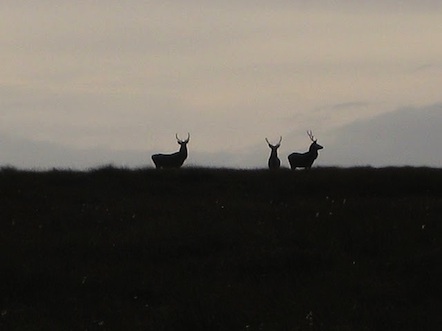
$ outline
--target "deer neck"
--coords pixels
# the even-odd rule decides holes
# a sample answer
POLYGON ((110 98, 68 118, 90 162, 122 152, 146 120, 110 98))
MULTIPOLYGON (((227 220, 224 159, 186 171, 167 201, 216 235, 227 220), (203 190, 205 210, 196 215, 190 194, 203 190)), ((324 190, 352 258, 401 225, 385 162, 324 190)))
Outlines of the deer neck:
POLYGON ((186 158, 188 153, 187 150, 187 144, 181 144, 179 152, 184 158, 186 158))
POLYGON ((309 149, 309 152, 308 153, 312 159, 316 159, 318 156, 318 150, 314 144, 312 144, 309 149))

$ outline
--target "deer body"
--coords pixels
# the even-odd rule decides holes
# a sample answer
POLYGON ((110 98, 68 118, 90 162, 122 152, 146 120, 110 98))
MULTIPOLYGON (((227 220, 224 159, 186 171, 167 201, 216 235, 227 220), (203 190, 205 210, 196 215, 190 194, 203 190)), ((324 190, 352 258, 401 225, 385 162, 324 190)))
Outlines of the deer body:
POLYGON ((271 149, 271 153, 268 162, 268 168, 272 170, 279 169, 281 164, 279 157, 278 159, 277 151, 280 146, 282 139, 282 137, 281 136, 279 142, 275 145, 273 145, 269 142, 267 138, 266 137, 266 142, 267 142, 270 149, 271 149))
POLYGON ((304 153, 293 153, 288 156, 288 159, 291 169, 294 170, 297 168, 301 168, 310 169, 313 163, 318 156, 318 150, 323 149, 323 146, 319 145, 313 135, 311 131, 307 132, 312 142, 309 148, 309 151, 304 153))
POLYGON ((187 145, 190 139, 190 134, 188 134, 188 138, 185 140, 180 140, 176 134, 177 141, 180 146, 179 151, 171 154, 155 154, 151 157, 154 164, 157 169, 164 168, 180 168, 183 164, 187 157, 188 156, 187 145))

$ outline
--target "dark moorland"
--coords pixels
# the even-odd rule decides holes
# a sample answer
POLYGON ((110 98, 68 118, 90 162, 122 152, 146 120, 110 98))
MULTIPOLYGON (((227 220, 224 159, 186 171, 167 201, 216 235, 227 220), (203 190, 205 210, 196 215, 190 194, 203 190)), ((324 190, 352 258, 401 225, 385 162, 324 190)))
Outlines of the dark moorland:
POLYGON ((418 168, 317 168, 310 171, 282 171, 185 168, 173 171, 115 169, 108 167, 85 172, 67 171, 28 172, 5 168, 0 170, 0 330, 348 330, 438 330, 442 324, 442 169, 418 168))

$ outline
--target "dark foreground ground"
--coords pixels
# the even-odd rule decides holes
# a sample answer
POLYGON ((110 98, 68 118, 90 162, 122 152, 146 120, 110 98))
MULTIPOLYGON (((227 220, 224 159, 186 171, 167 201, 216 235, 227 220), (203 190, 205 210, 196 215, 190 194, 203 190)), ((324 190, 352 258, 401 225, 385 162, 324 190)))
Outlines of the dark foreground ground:
POLYGON ((371 330, 440 330, 442 321, 442 170, 422 168, 352 169, 314 169, 310 172, 221 170, 217 169, 182 169, 178 171, 130 170, 105 168, 86 172, 55 171, 43 172, 24 172, 7 169, 0 170, 0 330, 371 330))

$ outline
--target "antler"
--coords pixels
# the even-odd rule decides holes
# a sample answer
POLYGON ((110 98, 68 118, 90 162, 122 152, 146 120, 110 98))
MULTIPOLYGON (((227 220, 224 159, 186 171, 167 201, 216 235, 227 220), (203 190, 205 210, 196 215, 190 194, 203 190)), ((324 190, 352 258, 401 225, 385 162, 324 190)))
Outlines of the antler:
POLYGON ((277 145, 280 146, 280 145, 282 141, 282 137, 281 135, 279 141, 277 145))
POLYGON ((316 141, 313 134, 311 130, 307 130, 307 133, 312 142, 315 142, 316 141))
POLYGON ((188 143, 190 139, 190 133, 188 133, 188 136, 186 140, 183 140, 179 139, 177 132, 176 134, 176 138, 178 142, 184 143, 188 143))
POLYGON ((273 145, 271 144, 267 138, 265 138, 266 142, 270 145, 274 146, 275 147, 279 147, 281 143, 282 139, 282 136, 280 136, 279 142, 277 144, 273 145))

